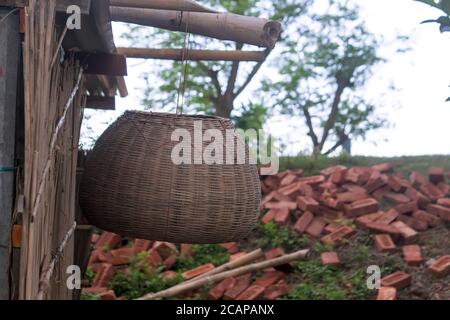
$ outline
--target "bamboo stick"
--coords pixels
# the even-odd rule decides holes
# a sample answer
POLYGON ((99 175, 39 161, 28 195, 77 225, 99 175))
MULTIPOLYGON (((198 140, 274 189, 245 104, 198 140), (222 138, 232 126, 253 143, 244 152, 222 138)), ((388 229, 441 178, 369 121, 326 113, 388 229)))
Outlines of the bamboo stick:
POLYGON ((200 61, 251 61, 260 62, 265 60, 266 56, 265 51, 229 51, 207 50, 189 50, 183 60, 183 49, 165 49, 143 48, 118 48, 118 53, 125 55, 128 58, 153 59, 170 60, 183 61, 181 60, 200 61))
POLYGON ((258 249, 253 251, 234 261, 229 262, 222 265, 210 271, 192 279, 184 283, 195 281, 202 278, 227 271, 230 270, 246 265, 264 256, 262 249, 258 249))
POLYGON ((245 16, 229 13, 218 13, 188 12, 164 10, 128 8, 118 7, 110 7, 112 20, 165 29, 173 31, 180 31, 185 32, 187 28, 189 33, 215 38, 222 40, 228 40, 263 47, 274 48, 281 32, 281 25, 279 22, 255 17, 245 16))
POLYGON ((190 0, 110 0, 110 5, 120 7, 127 7, 152 9, 171 10, 181 11, 202 12, 206 12, 213 13, 218 12, 211 9, 207 8, 200 4, 190 0))
POLYGON ((138 299, 139 300, 152 300, 172 297, 188 291, 194 290, 205 285, 212 284, 227 278, 234 277, 264 269, 283 265, 296 260, 305 259, 310 251, 308 250, 300 250, 300 251, 277 258, 254 264, 242 267, 232 270, 209 276, 190 282, 180 284, 168 289, 155 293, 148 294, 138 299))

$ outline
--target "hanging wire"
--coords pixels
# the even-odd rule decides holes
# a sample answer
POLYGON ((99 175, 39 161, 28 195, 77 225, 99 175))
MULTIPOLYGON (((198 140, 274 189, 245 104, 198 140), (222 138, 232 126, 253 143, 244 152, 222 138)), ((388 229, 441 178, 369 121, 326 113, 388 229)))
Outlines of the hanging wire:
POLYGON ((19 11, 19 8, 14 8, 16 9, 13 9, 9 12, 2 18, 0 20, 0 24, 4 22, 8 17, 17 11, 19 11))
MULTIPOLYGON (((181 115, 183 112, 183 107, 185 100, 185 96, 186 84, 188 72, 188 57, 189 45, 190 33, 188 33, 189 21, 190 16, 191 15, 187 14, 185 33, 183 48, 181 61, 182 65, 182 69, 180 72, 177 101, 176 110, 176 115, 181 115)), ((183 20, 184 13, 184 12, 180 13, 183 20)))

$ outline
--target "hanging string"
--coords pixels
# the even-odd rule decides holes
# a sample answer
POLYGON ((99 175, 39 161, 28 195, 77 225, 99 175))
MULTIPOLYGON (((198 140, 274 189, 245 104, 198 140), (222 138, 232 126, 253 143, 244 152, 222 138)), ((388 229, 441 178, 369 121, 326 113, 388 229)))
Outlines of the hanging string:
MULTIPOLYGON (((185 34, 183 48, 181 62, 182 64, 180 74, 178 90, 177 102, 176 107, 176 114, 180 116, 183 112, 183 108, 185 100, 185 94, 186 86, 188 71, 188 57, 189 45, 190 33, 188 33, 189 21, 190 16, 188 12, 186 21, 185 34)), ((183 20, 184 12, 181 12, 181 20, 183 20)))

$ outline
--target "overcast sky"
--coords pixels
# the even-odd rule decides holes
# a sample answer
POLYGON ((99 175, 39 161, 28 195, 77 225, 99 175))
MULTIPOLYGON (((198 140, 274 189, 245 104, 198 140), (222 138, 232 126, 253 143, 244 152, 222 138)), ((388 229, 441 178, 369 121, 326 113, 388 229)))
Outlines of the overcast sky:
MULTIPOLYGON (((376 74, 367 87, 366 92, 368 98, 379 100, 380 110, 387 117, 394 127, 377 131, 368 135, 367 140, 353 142, 353 155, 388 156, 439 154, 450 154, 450 102, 445 103, 445 99, 450 96, 450 33, 440 34, 436 24, 419 25, 421 21, 439 16, 441 12, 410 0, 366 0, 358 2, 362 9, 361 14, 371 31, 383 35, 388 42, 399 34, 410 36, 411 52, 399 55, 391 55, 392 48, 386 48, 383 54, 389 54, 389 62, 377 70, 376 74), (400 90, 385 95, 387 86, 392 83, 400 90)), ((142 62, 138 60, 128 60, 129 75, 126 79, 129 91, 129 97, 117 100, 117 111, 100 112, 86 111, 92 118, 86 124, 92 128, 90 132, 84 127, 85 136, 92 135, 96 138, 118 116, 128 109, 142 109, 140 102, 143 84, 139 77, 143 69, 150 70, 154 61, 142 62)), ((271 121, 267 128, 283 141, 290 144, 289 153, 296 153, 306 149, 309 141, 300 134, 305 131, 301 122, 280 117, 271 121)), ((242 98, 244 102, 251 93, 252 88, 256 88, 260 79, 270 76, 270 66, 264 67, 242 98)), ((121 46, 120 34, 126 30, 121 24, 113 24, 117 46, 121 46)))

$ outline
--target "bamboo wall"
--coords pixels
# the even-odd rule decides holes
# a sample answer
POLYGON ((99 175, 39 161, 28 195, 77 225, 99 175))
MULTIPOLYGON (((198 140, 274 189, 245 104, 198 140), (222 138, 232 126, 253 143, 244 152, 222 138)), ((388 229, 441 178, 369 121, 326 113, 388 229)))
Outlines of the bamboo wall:
POLYGON ((25 125, 25 149, 24 182, 25 208, 22 224, 23 228, 19 295, 21 299, 71 299, 73 292, 67 289, 66 282, 67 276, 66 272, 67 266, 73 264, 73 235, 75 228, 75 204, 77 155, 82 112, 85 100, 81 67, 74 60, 66 60, 62 66, 58 59, 54 59, 58 51, 58 34, 54 28, 56 0, 30 0, 26 12, 26 27, 24 47, 25 125))

